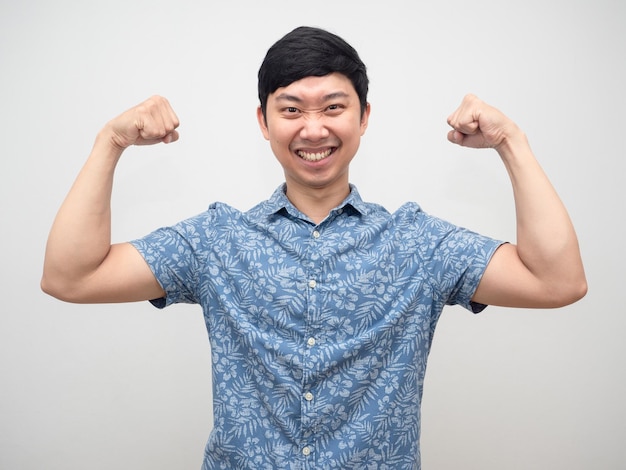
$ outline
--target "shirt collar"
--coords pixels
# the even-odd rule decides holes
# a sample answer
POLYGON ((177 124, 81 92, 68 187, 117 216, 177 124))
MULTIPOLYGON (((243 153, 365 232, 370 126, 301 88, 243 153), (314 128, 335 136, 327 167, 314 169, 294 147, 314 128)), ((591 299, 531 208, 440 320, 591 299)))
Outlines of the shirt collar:
MULTIPOLYGON (((283 211, 300 218, 306 217, 289 201, 286 195, 286 183, 283 183, 276 189, 272 195, 266 202, 264 211, 267 216, 277 214, 283 211)), ((341 211, 351 208, 361 215, 367 213, 367 206, 362 199, 357 189, 354 185, 350 184, 350 192, 343 202, 330 212, 341 211)))

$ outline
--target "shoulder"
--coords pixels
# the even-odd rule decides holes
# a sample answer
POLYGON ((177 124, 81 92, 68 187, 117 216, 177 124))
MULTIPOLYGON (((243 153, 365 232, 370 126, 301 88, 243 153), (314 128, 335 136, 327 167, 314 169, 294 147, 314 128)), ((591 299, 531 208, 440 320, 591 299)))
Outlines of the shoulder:
POLYGON ((232 226, 241 223, 242 215, 241 211, 227 204, 220 202, 212 202, 205 211, 181 221, 173 227, 176 229, 191 229, 195 228, 206 229, 213 227, 228 226, 232 226))
POLYGON ((171 225, 161 227, 141 238, 130 242, 145 255, 153 254, 157 256, 165 252, 202 251, 206 246, 210 246, 212 241, 219 238, 223 232, 234 232, 241 219, 241 212, 224 203, 214 202, 204 211, 171 225))

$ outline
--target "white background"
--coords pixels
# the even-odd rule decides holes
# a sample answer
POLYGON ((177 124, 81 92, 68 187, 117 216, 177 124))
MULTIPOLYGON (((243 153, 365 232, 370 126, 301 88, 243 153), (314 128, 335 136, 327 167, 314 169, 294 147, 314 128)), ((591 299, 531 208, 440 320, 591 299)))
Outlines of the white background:
POLYGON ((269 196, 283 175, 256 125, 256 72, 268 47, 297 25, 321 26, 341 35, 357 49, 370 70, 372 115, 350 178, 365 198, 394 210, 407 199, 419 202, 426 211, 494 237, 515 240, 514 213, 508 177, 495 152, 461 149, 446 142, 446 118, 469 91, 503 110, 524 129, 577 226, 589 282, 588 297, 569 307, 551 311, 490 308, 476 316, 455 307, 444 311, 431 354, 423 405, 422 462, 425 470, 622 469, 626 460, 626 359, 624 303, 624 207, 626 7, 622 0, 428 1, 191 1, 127 0, 87 1, 1 0, 0 7, 1 282, 0 329, 0 468, 10 470, 198 469, 211 425, 210 352, 199 307, 178 305, 160 312, 146 304, 84 306, 65 304, 42 294, 39 285, 46 236, 56 211, 88 153, 96 133, 107 120, 155 93, 169 98, 181 120, 181 141, 169 146, 129 149, 118 169, 114 198, 114 239, 122 242, 200 212, 216 199, 246 209, 269 196))

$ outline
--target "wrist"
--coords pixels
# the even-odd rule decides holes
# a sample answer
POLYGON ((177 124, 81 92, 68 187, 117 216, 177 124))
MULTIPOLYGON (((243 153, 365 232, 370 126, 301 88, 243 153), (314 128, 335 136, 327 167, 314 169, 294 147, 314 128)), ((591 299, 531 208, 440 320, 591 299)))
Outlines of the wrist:
POLYGON ((516 156, 520 156, 530 152, 530 146, 526 134, 516 126, 514 130, 506 134, 500 143, 495 149, 504 161, 509 161, 516 156))
POLYGON ((109 160, 117 162, 126 148, 119 140, 114 132, 107 127, 105 127, 96 136, 92 153, 97 153, 103 155, 109 160))

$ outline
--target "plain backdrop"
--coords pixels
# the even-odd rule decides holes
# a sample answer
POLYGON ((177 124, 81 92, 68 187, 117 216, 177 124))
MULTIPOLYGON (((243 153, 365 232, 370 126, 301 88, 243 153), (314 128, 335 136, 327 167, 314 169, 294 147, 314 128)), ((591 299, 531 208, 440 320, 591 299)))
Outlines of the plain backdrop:
POLYGON ((626 5, 622 0, 428 1, 254 1, 2 0, 0 4, 1 285, 0 328, 0 469, 13 470, 199 469, 212 421, 210 353, 201 311, 198 306, 175 306, 159 312, 147 303, 116 305, 71 305, 49 298, 38 289, 46 240, 54 215, 89 152, 95 135, 106 121, 153 94, 166 95, 181 119, 179 143, 128 150, 118 168, 113 203, 114 241, 124 241, 195 214, 217 199, 245 210, 266 197, 282 182, 282 172, 256 125, 256 73, 268 47, 297 25, 321 26, 342 36, 358 50, 370 73, 372 115, 350 175, 365 199, 394 210, 407 200, 418 201, 426 211, 494 237, 515 241, 514 207, 508 178, 496 152, 463 149, 446 142, 446 118, 469 91, 505 112, 524 129, 537 156, 565 202, 578 231, 590 288, 585 299, 564 309, 526 311, 491 307, 478 316, 456 307, 445 310, 436 333, 425 384, 422 431, 424 470, 555 470, 623 470, 626 460, 626 383, 624 231, 626 5))

